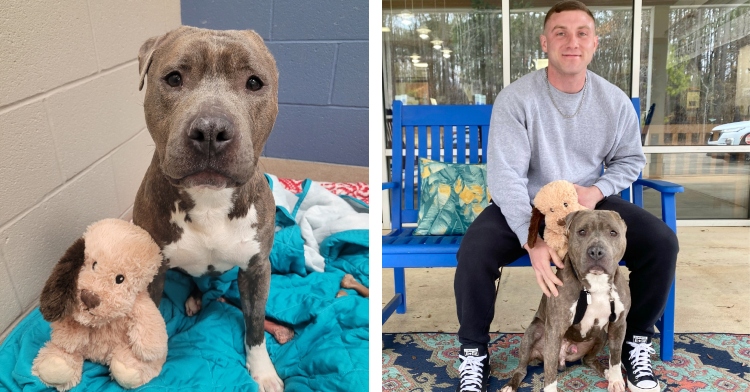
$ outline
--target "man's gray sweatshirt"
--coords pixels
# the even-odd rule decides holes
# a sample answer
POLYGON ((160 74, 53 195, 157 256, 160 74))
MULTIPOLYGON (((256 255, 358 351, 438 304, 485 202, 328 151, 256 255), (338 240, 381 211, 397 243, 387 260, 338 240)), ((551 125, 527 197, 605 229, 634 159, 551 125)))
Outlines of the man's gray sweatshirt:
POLYGON ((532 199, 543 185, 556 180, 566 180, 582 186, 597 186, 605 197, 627 188, 638 176, 645 164, 645 157, 642 150, 639 123, 631 102, 624 91, 588 70, 586 93, 567 94, 550 85, 548 94, 545 69, 524 76, 500 91, 493 106, 488 141, 488 188, 493 201, 500 209, 522 245, 527 242, 532 199), (573 118, 564 118, 552 102, 550 92, 562 113, 574 115, 584 95, 581 109, 573 118), (602 164, 606 165, 606 171, 602 174, 602 164))

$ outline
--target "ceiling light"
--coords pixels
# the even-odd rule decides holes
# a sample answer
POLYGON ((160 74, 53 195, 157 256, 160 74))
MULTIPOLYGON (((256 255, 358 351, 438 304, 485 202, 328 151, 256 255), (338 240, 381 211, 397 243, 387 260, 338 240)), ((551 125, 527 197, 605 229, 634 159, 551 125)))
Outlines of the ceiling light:
POLYGON ((389 32, 392 30, 389 27, 385 26, 382 27, 382 32, 389 32))
POLYGON ((402 18, 402 23, 409 25, 413 22, 414 15, 411 11, 407 10, 406 10, 401 13, 397 15, 402 18))
POLYGON ((414 65, 417 67, 421 68, 425 68, 429 66, 428 65, 427 63, 415 63, 414 65))
POLYGON ((431 31, 430 29, 423 27, 421 27, 416 30, 419 35, 420 38, 425 39, 429 39, 429 34, 431 31))
POLYGON ((448 49, 442 49, 441 52, 443 53, 443 57, 446 58, 450 58, 450 53, 452 53, 452 50, 448 49))
POLYGON ((433 44, 433 48, 438 50, 442 48, 442 45, 443 41, 441 40, 431 40, 433 41, 429 41, 433 44))

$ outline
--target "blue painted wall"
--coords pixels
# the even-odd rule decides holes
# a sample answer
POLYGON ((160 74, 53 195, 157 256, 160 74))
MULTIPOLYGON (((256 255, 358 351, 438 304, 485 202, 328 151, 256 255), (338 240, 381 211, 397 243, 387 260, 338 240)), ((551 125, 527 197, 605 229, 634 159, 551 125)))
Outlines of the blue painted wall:
POLYGON ((251 29, 260 34, 275 57, 279 71, 279 112, 275 126, 267 144, 264 155, 270 157, 361 166, 368 166, 368 3, 364 0, 328 0, 310 1, 288 0, 181 0, 182 21, 184 25, 215 29, 251 29))

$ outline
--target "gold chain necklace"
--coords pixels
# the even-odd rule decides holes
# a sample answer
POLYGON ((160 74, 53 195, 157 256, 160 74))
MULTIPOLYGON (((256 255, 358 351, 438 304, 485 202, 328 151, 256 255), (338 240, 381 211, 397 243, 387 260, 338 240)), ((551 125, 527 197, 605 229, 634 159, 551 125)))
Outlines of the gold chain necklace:
POLYGON ((548 78, 548 67, 544 69, 546 70, 545 77, 548 94, 553 104, 559 113, 566 119, 575 117, 579 112, 582 107, 583 101, 584 101, 587 88, 587 79, 588 81, 587 75, 584 83, 583 92, 581 100, 576 110, 572 115, 568 115, 564 114, 557 104, 551 92, 550 84, 548 78))

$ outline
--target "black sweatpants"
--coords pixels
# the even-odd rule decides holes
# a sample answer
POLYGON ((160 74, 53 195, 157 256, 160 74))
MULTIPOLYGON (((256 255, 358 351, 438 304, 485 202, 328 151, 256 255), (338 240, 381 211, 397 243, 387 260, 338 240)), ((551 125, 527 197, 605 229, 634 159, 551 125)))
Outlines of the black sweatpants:
MULTIPOLYGON (((491 203, 468 228, 457 254, 458 263, 454 280, 454 289, 460 326, 458 333, 460 343, 466 345, 482 344, 486 346, 489 342, 489 328, 494 316, 495 300, 495 281, 499 276, 499 267, 507 265, 527 253, 507 223, 499 207, 491 203)), ((612 210, 618 212, 627 224, 627 247, 624 258, 630 272, 631 308, 627 318, 627 336, 638 335, 653 336, 655 323, 664 310, 675 271, 677 255, 679 248, 676 235, 664 222, 645 210, 616 196, 611 196, 597 203, 596 210, 612 210)), ((534 305, 538 305, 538 298, 532 299, 534 305)), ((528 284, 537 284, 535 279, 528 284)), ((518 320, 525 323, 531 320, 518 320)))

